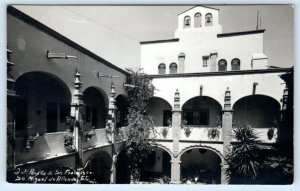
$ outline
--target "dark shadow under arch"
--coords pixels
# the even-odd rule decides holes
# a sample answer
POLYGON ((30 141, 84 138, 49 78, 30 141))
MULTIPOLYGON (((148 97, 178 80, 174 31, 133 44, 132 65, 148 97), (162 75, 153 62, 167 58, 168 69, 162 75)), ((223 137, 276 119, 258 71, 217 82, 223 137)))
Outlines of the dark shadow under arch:
POLYGON ((271 97, 264 95, 250 95, 241 98, 234 103, 233 108, 233 122, 237 124, 247 124, 257 128, 268 127, 266 128, 272 127, 276 127, 278 124, 280 113, 280 105, 278 101, 271 97))
POLYGON ((110 182, 111 171, 112 163, 112 159, 110 155, 106 152, 105 151, 102 151, 98 152, 89 157, 89 158, 84 166, 84 170, 92 173, 90 176, 90 178, 95 180, 97 183, 102 184, 109 184, 110 182))

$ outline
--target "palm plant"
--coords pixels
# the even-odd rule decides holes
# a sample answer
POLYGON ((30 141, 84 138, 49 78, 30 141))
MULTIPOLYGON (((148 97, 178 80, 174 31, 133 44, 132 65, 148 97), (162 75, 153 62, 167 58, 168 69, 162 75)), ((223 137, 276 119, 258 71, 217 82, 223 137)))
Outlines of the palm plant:
POLYGON ((233 143, 231 151, 225 156, 225 160, 229 166, 226 172, 227 175, 230 179, 230 183, 246 184, 250 184, 255 183, 256 177, 257 179, 261 159, 260 158, 259 151, 260 149, 258 145, 259 143, 258 138, 254 130, 251 126, 247 125, 239 125, 234 131, 234 136, 237 141, 236 143, 233 143))

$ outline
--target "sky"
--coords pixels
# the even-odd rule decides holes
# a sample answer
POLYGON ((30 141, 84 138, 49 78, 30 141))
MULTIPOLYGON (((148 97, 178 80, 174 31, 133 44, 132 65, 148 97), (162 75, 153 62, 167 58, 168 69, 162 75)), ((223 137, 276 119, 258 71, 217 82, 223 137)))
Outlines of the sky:
MULTIPOLYGON (((194 6, 35 6, 21 5, 15 7, 58 32, 110 62, 121 68, 131 68, 140 66, 140 41, 168 39, 174 38, 174 32, 177 27, 177 14, 194 6)), ((261 28, 266 29, 264 37, 264 52, 269 58, 269 65, 283 67, 290 67, 294 65, 294 8, 289 5, 268 5, 218 6, 214 5, 209 7, 219 8, 219 22, 223 28, 223 33, 255 30, 256 24, 257 11, 259 11, 261 19, 261 28)))

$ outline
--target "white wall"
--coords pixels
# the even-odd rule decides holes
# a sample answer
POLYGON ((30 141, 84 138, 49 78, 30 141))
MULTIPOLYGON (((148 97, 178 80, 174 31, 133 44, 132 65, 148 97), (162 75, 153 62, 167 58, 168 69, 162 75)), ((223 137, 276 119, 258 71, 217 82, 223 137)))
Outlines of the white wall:
POLYGON ((253 87, 253 83, 256 82, 259 84, 256 87, 256 94, 259 94, 269 96, 273 98, 279 102, 282 97, 285 86, 284 81, 278 76, 285 72, 275 72, 273 73, 258 73, 254 74, 252 73, 228 75, 219 75, 197 76, 185 76, 183 75, 179 77, 153 78, 153 85, 160 91, 155 91, 155 97, 160 97, 167 101, 173 106, 174 96, 176 89, 178 89, 180 94, 180 100, 181 106, 188 100, 200 94, 200 86, 203 85, 203 96, 208 96, 214 99, 224 106, 224 96, 226 88, 229 87, 231 94, 231 104, 233 105, 236 101, 245 96, 252 95, 253 87))
POLYGON ((218 11, 212 9, 201 7, 196 7, 178 16, 178 27, 175 32, 175 38, 179 38, 179 42, 166 42, 141 44, 141 67, 144 68, 144 72, 148 74, 158 74, 158 65, 161 63, 165 63, 167 67, 166 73, 169 74, 169 65, 172 61, 178 64, 178 56, 182 51, 185 55, 185 69, 184 73, 207 72, 211 71, 210 66, 211 59, 208 63, 208 67, 203 67, 203 56, 210 56, 210 53, 217 52, 217 62, 221 59, 225 59, 227 62, 227 70, 231 70, 231 59, 238 58, 241 62, 241 70, 260 69, 267 69, 267 59, 265 59, 263 63, 256 62, 255 67, 251 68, 251 63, 253 55, 262 55, 267 58, 264 54, 263 53, 263 33, 236 35, 224 37, 217 37, 217 34, 222 34, 222 28, 218 23, 218 11), (202 27, 194 28, 194 14, 198 12, 202 13, 202 21, 203 19, 202 27), (204 24, 205 14, 209 12, 213 14, 213 26, 205 26, 204 24), (183 22, 186 15, 191 15, 191 28, 183 28, 183 22))

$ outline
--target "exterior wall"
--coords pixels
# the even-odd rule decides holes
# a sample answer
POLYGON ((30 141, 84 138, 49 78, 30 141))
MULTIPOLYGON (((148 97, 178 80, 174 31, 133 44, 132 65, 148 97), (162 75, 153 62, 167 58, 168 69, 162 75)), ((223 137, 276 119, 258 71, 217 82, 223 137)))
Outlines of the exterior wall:
POLYGON ((219 26, 219 11, 215 9, 208 8, 199 6, 197 6, 178 15, 178 26, 175 32, 175 37, 179 38, 185 35, 187 36, 190 35, 190 31, 196 30, 198 31, 202 31, 206 33, 211 33, 215 34, 220 33, 222 32, 222 28, 220 24, 219 26), (201 27, 195 28, 194 25, 194 15, 197 13, 201 13, 201 20, 202 22, 201 27), (207 14, 210 13, 212 14, 213 22, 212 26, 205 26, 205 15, 207 14), (190 16, 191 18, 191 27, 189 28, 184 28, 184 19, 186 16, 190 16))
MULTIPOLYGON (((111 82, 113 81, 116 87, 115 91, 118 95, 127 95, 123 85, 127 77, 127 73, 87 50, 40 23, 13 8, 8 7, 7 22, 7 46, 13 53, 11 56, 11 62, 15 63, 12 72, 14 79, 22 81, 22 76, 31 72, 36 72, 50 76, 59 81, 65 86, 70 97, 69 104, 74 100, 74 76, 76 69, 80 72, 82 83, 81 92, 90 87, 96 88, 101 94, 105 102, 105 107, 108 108, 108 102, 111 89, 111 82), (47 50, 52 53, 65 53, 68 55, 77 56, 79 59, 71 59, 57 58, 47 59, 47 50), (97 72, 102 74, 119 76, 119 78, 109 79, 111 78, 97 78, 97 72)), ((35 135, 37 132, 42 133, 35 142, 32 148, 26 151, 26 138, 21 136, 16 139, 16 148, 15 152, 17 165, 24 165, 33 164, 38 166, 45 162, 53 163, 74 165, 75 168, 77 153, 68 153, 64 147, 64 136, 68 133, 60 122, 58 125, 58 132, 52 133, 45 133, 46 127, 46 122, 39 119, 43 118, 29 117, 34 115, 38 108, 43 107, 42 114, 45 115, 45 101, 57 101, 62 97, 61 92, 54 94, 49 94, 47 100, 46 97, 40 97, 40 102, 28 102, 29 121, 34 121, 36 128, 31 128, 30 135, 35 135)), ((107 150, 112 150, 112 145, 107 139, 105 129, 95 130, 95 135, 87 142, 86 137, 87 131, 83 132, 84 161, 86 161, 92 151, 107 146, 107 150)), ((48 86, 44 88, 52 91, 54 87, 48 86)), ((106 109, 102 113, 106 115, 106 109)), ((58 121, 59 119, 59 110, 58 112, 58 121)), ((82 129, 91 129, 89 127, 82 129)))
POLYGON ((73 94, 74 86, 74 76, 76 68, 77 68, 81 75, 82 85, 82 91, 89 87, 96 87, 101 89, 105 92, 107 99, 110 91, 111 81, 109 78, 98 78, 96 73, 117 75, 121 78, 113 79, 116 86, 116 90, 117 94, 126 94, 122 84, 126 81, 126 73, 119 70, 119 71, 105 64, 98 60, 63 42, 34 26, 25 22, 7 13, 7 47, 15 53, 11 55, 11 61, 16 64, 12 73, 15 78, 16 79, 23 74, 35 71, 53 74, 63 81, 68 87, 73 94), (65 53, 69 55, 73 55, 78 57, 78 59, 47 59, 47 50, 54 53, 65 53))
POLYGON ((282 98, 282 94, 285 86, 283 80, 278 76, 284 73, 284 71, 278 70, 274 70, 273 72, 251 73, 253 72, 236 73, 226 74, 224 71, 223 75, 213 75, 215 74, 198 76, 196 75, 174 75, 171 77, 153 76, 153 85, 160 91, 156 91, 154 96, 163 98, 171 104, 169 105, 173 105, 173 96, 176 89, 180 92, 180 97, 182 105, 188 100, 192 98, 200 95, 200 87, 202 84, 203 90, 203 96, 207 96, 212 98, 219 102, 223 107, 224 103, 224 94, 227 87, 229 87, 231 94, 231 101, 232 105, 238 100, 248 95, 252 95, 253 89, 253 83, 257 81, 256 92, 257 95, 265 95, 275 99, 280 103, 280 99, 282 98))
POLYGON ((149 42, 145 43, 141 43, 141 67, 144 68, 144 72, 148 74, 158 74, 157 66, 161 63, 165 63, 167 67, 166 73, 169 74, 168 67, 171 62, 179 63, 178 60, 178 56, 181 52, 185 54, 184 69, 183 73, 207 72, 214 71, 219 71, 216 67, 220 59, 225 59, 227 62, 227 70, 231 72, 231 63, 232 59, 237 58, 240 60, 240 70, 261 69, 267 69, 268 58, 263 53, 263 34, 264 30, 258 31, 254 31, 222 36, 222 28, 218 22, 218 10, 202 7, 196 7, 183 13, 178 16, 178 27, 175 32, 175 38, 179 38, 179 42, 174 42, 154 43, 149 42), (202 27, 194 28, 194 15, 199 11, 202 15, 202 27), (204 26, 205 13, 212 13, 213 17, 213 26, 204 26), (184 28, 183 25, 184 17, 188 15, 191 17, 191 28, 184 28), (210 57, 207 67, 203 67, 203 56, 210 57), (253 64, 252 59, 256 55, 261 55, 261 58, 267 58, 262 61, 255 60, 253 64), (216 60, 212 58, 212 54, 217 54, 216 60))
POLYGON ((178 60, 178 56, 180 52, 179 46, 179 42, 163 42, 165 43, 161 43, 149 44, 141 45, 141 68, 143 68, 145 73, 150 74, 158 74, 158 65, 163 62, 166 66, 166 74, 169 74, 169 67, 172 62, 176 62, 178 67, 179 65, 178 60))

